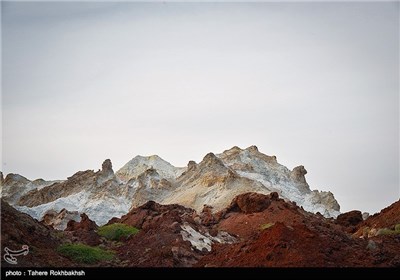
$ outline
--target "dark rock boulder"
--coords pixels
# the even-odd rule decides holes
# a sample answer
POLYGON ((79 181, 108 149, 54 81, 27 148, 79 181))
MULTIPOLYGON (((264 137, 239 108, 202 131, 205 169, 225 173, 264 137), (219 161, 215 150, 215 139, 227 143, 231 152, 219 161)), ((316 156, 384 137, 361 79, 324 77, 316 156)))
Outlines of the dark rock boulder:
POLYGON ((363 219, 361 211, 355 210, 354 210, 339 215, 336 220, 336 223, 348 229, 345 230, 352 233, 356 231, 356 226, 362 222, 363 222, 363 219))
POLYGON ((256 193, 246 193, 239 195, 232 201, 230 205, 227 209, 227 212, 242 212, 247 214, 252 213, 260 212, 266 209, 270 206, 272 197, 275 201, 278 197, 278 193, 274 193, 271 195, 267 195, 256 193))

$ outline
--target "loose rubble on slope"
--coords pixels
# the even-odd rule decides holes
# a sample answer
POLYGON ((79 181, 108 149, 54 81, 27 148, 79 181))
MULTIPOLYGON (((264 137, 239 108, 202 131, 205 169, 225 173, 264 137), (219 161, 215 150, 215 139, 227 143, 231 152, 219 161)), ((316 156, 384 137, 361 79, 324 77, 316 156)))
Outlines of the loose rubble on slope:
MULTIPOLYGON (((20 248, 24 243, 34 250, 31 256, 21 257, 20 265, 29 266, 95 266, 134 267, 269 267, 390 267, 400 266, 400 234, 386 235, 378 235, 370 238, 348 233, 348 227, 355 226, 362 230, 363 222, 356 223, 352 213, 343 216, 338 220, 307 212, 295 204, 280 198, 277 192, 266 195, 255 193, 245 193, 234 198, 228 207, 213 213, 207 205, 200 214, 194 210, 177 204, 163 205, 150 201, 139 207, 133 209, 120 218, 112 218, 106 225, 124 225, 137 228, 139 233, 122 236, 116 240, 107 239, 100 234, 98 225, 83 213, 79 222, 71 220, 64 231, 56 230, 14 209, 2 200, 2 247, 20 248), (114 252, 113 258, 92 264, 86 264, 61 255, 58 250, 62 244, 84 244, 92 247, 114 252)), ((374 216, 374 220, 384 220, 388 210, 374 216)), ((390 214, 399 211, 397 202, 391 206, 390 214)), ((2 259, 2 265, 9 266, 6 262, 2 259)))

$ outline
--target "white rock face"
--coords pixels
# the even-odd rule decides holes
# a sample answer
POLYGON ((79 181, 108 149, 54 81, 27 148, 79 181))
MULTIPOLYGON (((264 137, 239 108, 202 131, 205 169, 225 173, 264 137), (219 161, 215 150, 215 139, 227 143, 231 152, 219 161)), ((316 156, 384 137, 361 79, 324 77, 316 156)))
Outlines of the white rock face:
POLYGON ((208 232, 202 233, 197 231, 187 223, 181 226, 181 235, 184 241, 189 241, 193 247, 201 251, 205 250, 209 252, 211 251, 213 243, 233 243, 237 240, 234 237, 223 231, 219 231, 217 236, 213 237, 208 232))
POLYGON ((340 207, 331 192, 320 192, 316 190, 311 191, 304 176, 307 172, 303 166, 296 167, 291 171, 286 167, 278 163, 275 156, 267 156, 259 152, 255 145, 243 150, 237 147, 235 147, 218 155, 225 164, 236 171, 240 176, 260 182, 266 188, 270 191, 276 191, 283 198, 287 200, 292 201, 301 206, 307 211, 315 213, 319 212, 327 217, 335 217, 340 214, 340 207))
POLYGON ((144 172, 149 169, 153 169, 157 171, 162 177, 168 179, 172 179, 178 177, 186 168, 179 168, 175 167, 168 162, 156 155, 146 157, 142 156, 137 156, 124 165, 121 169, 116 172, 116 176, 123 181, 128 181, 133 178, 137 177, 144 172))
POLYGON ((92 191, 88 191, 84 190, 80 192, 56 199, 57 200, 31 207, 14 205, 15 208, 20 211, 30 215, 37 220, 41 220, 46 212, 53 210, 58 212, 65 208, 69 211, 76 211, 80 213, 86 213, 90 219, 94 220, 99 225, 106 224, 112 217, 120 217, 128 212, 131 206, 132 196, 128 196, 118 195, 112 193, 108 193, 105 191, 101 193, 96 193, 92 191))
MULTIPOLYGON (((180 204, 200 212, 206 204, 213 207, 214 212, 221 210, 229 205, 237 195, 248 192, 256 192, 266 194, 277 191, 282 198, 295 202, 306 210, 314 213, 319 212, 327 217, 336 217, 339 213, 339 205, 331 192, 311 191, 304 176, 307 172, 303 166, 299 166, 291 170, 278 163, 275 156, 262 155, 254 145, 246 149, 235 147, 216 155, 212 153, 207 154, 201 162, 197 164, 191 160, 186 168, 177 168, 157 156, 144 157, 140 156, 135 157, 114 174, 110 160, 103 162, 102 170, 95 172, 90 170, 76 173, 64 181, 54 181, 48 182, 41 180, 31 181, 19 175, 9 174, 2 184, 2 198, 19 210, 28 214, 40 221, 46 212, 53 211, 59 212, 63 209, 73 212, 85 213, 99 225, 105 224, 113 217, 120 217, 125 214, 133 207, 137 207, 151 200, 161 204, 180 204)), ((188 233, 190 229, 182 229, 188 233)))
MULTIPOLYGON (((14 179, 11 185, 4 185, 3 189, 8 191, 3 193, 3 198, 15 207, 19 211, 27 213, 38 220, 42 220, 43 216, 50 211, 54 211, 58 212, 64 209, 71 212, 85 213, 100 226, 104 224, 114 217, 120 217, 128 212, 131 206, 135 192, 135 186, 121 182, 114 174, 112 170, 110 160, 105 160, 102 171, 94 172, 90 170, 76 173, 65 181, 52 182, 52 184, 44 183, 36 187, 32 187, 32 183, 28 179, 24 180, 26 188, 16 200, 13 195, 4 196, 4 193, 12 193, 11 189, 15 188, 14 179)), ((23 187, 19 186, 18 190, 23 187)), ((18 182, 22 182, 19 178, 18 182)))

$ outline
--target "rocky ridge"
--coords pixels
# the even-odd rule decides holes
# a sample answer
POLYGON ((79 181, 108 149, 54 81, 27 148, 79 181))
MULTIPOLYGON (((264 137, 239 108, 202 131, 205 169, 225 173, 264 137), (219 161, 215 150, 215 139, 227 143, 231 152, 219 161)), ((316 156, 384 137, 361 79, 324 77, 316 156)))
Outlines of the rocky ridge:
POLYGON ((41 180, 31 181, 19 175, 11 174, 7 175, 2 186, 2 198, 19 210, 26 213, 39 220, 46 220, 48 224, 53 224, 60 229, 64 229, 69 219, 77 220, 78 214, 85 213, 99 225, 104 225, 111 217, 120 217, 132 209, 152 200, 161 204, 179 204, 193 209, 200 213, 206 204, 210 212, 217 212, 228 206, 237 195, 248 192, 255 192, 265 194, 276 192, 285 200, 294 202, 306 210, 314 213, 319 212, 328 217, 336 217, 339 213, 340 208, 332 193, 311 190, 305 178, 307 171, 302 165, 291 170, 278 163, 275 156, 268 156, 258 151, 257 146, 252 146, 245 149, 234 147, 219 154, 208 153, 199 164, 190 160, 186 168, 177 168, 157 156, 144 157, 140 156, 135 157, 114 174, 110 159, 105 160, 101 169, 96 172, 92 170, 80 171, 63 181, 53 181, 49 182, 41 180), (64 209, 74 214, 55 217, 64 209), (59 220, 52 223, 52 219, 59 220), (66 221, 60 222, 64 217, 66 221))

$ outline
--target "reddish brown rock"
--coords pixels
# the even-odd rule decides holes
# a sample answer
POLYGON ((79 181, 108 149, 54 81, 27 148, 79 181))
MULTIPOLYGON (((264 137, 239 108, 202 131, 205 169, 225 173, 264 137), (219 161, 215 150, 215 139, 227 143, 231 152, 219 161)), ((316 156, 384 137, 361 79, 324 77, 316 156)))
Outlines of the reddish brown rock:
POLYGON ((354 242, 346 238, 343 234, 338 236, 339 242, 334 242, 334 236, 320 235, 303 225, 288 226, 283 223, 279 222, 273 225, 269 228, 260 232, 257 236, 235 244, 218 244, 214 245, 213 250, 210 254, 202 258, 195 266, 205 267, 209 266, 226 267, 318 267, 341 266, 364 266, 366 263, 372 266, 373 260, 365 247, 366 243, 362 241, 354 242))
POLYGON ((74 231, 79 230, 92 231, 97 230, 98 226, 97 225, 94 221, 90 220, 88 216, 84 213, 80 214, 81 220, 80 222, 77 222, 73 220, 69 221, 67 225, 66 231, 74 231))
MULTIPOLYGON (((140 229, 145 228, 154 224, 154 219, 159 219, 161 215, 164 217, 168 216, 171 220, 171 223, 179 219, 180 216, 185 215, 192 217, 195 212, 193 209, 187 208, 183 206, 175 204, 167 205, 162 205, 157 203, 153 201, 148 201, 148 202, 139 207, 133 209, 127 214, 121 217, 120 219, 116 218, 111 219, 107 224, 118 223, 122 223, 133 226, 140 229)), ((190 218, 192 222, 193 222, 193 218, 190 218)))
POLYGON ((93 246, 101 244, 100 237, 95 231, 96 231, 98 227, 96 223, 88 218, 88 217, 85 213, 81 213, 81 221, 79 222, 72 220, 69 221, 65 230, 65 232, 70 232, 68 233, 72 235, 74 241, 76 241, 84 243, 93 246))
POLYGON ((199 215, 194 210, 178 205, 161 205, 152 201, 132 210, 121 218, 113 218, 109 223, 123 223, 134 226, 140 229, 138 233, 118 242, 113 242, 99 238, 96 232, 97 225, 84 214, 81 215, 81 222, 68 222, 67 231, 58 232, 37 222, 27 215, 20 213, 8 205, 3 203, 2 208, 2 228, 1 245, 19 248, 24 244, 33 247, 32 256, 21 260, 21 266, 62 266, 77 265, 57 254, 57 247, 66 240, 61 241, 57 236, 62 234, 69 241, 101 246, 116 253, 116 257, 112 261, 98 265, 145 267, 179 267, 194 266, 207 267, 211 266, 224 267, 349 267, 398 267, 400 263, 400 235, 381 235, 368 238, 361 238, 346 232, 348 227, 358 227, 368 222, 372 225, 387 227, 398 221, 400 214, 399 201, 363 222, 359 223, 360 213, 354 211, 341 215, 337 220, 304 211, 293 203, 280 199, 277 193, 262 195, 254 193, 247 193, 236 197, 228 208, 212 215, 212 208, 206 205, 199 215), (208 247, 197 247, 199 243, 208 244, 208 247), (214 241, 223 239, 228 242, 224 244, 214 241))
POLYGON ((15 209, 2 199, 1 202, 1 246, 2 250, 6 247, 12 250, 21 250, 22 246, 27 245, 30 251, 25 255, 17 256, 17 264, 10 264, 4 260, 3 255, 4 251, 2 251, 1 265, 3 267, 62 267, 75 266, 77 265, 70 260, 60 255, 57 251, 58 246, 65 242, 60 234, 55 230, 40 223, 28 215, 20 212, 15 209))
POLYGON ((362 222, 363 220, 361 211, 355 210, 354 210, 339 215, 336 220, 336 223, 346 228, 347 231, 351 233, 355 232, 357 230, 356 226, 362 222))
MULTIPOLYGON (((224 230, 239 237, 239 242, 231 244, 214 244, 211 252, 200 259, 196 266, 205 267, 310 267, 383 267, 398 266, 400 262, 400 235, 389 235, 377 236, 369 240, 362 239, 344 232, 343 227, 334 220, 304 211, 292 203, 279 200, 272 200, 269 206, 261 212, 246 213, 242 211, 227 211, 215 227, 219 230, 224 230)), ((347 218, 347 222, 356 223, 349 215, 344 215, 342 219, 347 218)), ((395 213, 394 206, 387 211, 383 213, 395 213)), ((359 212, 354 215, 359 217, 359 212)))
MULTIPOLYGON (((265 195, 257 193, 247 193, 239 195, 238 195, 232 202, 228 208, 227 212, 231 211, 232 212, 237 211, 249 214, 250 213, 260 212, 268 208, 271 203, 271 195, 265 195)), ((274 193, 273 197, 276 198, 277 193, 274 193)))
POLYGON ((392 228, 395 224, 400 224, 400 199, 389 206, 380 211, 380 212, 368 217, 363 223, 362 226, 368 226, 378 228, 392 228))
POLYGON ((183 240, 181 233, 183 224, 186 223, 195 228, 202 227, 194 222, 195 211, 191 209, 178 205, 161 205, 152 201, 150 201, 139 207, 134 209, 119 219, 115 218, 108 223, 122 223, 137 227, 141 230, 117 249, 118 254, 120 258, 125 260, 124 266, 147 267, 180 267, 193 266, 204 253, 193 249, 191 243, 183 240))
MULTIPOLYGON (((383 230, 388 229, 390 230, 395 230, 396 225, 400 225, 400 199, 389 206, 380 211, 380 212, 368 217, 366 220, 357 225, 357 231, 353 234, 358 237, 369 238, 374 237, 380 234, 382 228, 383 230)), ((398 234, 393 236, 394 238, 399 237, 400 240, 400 234, 398 234)), ((382 234, 381 236, 376 238, 382 238, 382 234)))
POLYGON ((204 207, 200 215, 201 222, 203 225, 210 226, 216 223, 217 221, 215 217, 212 212, 213 207, 208 205, 204 205, 204 207))

